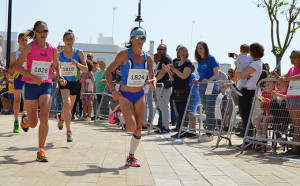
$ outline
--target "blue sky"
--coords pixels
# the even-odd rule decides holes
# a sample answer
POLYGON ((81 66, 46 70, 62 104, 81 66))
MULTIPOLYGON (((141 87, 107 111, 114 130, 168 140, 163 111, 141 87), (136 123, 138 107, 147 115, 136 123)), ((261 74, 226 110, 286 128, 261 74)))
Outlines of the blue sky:
MULTIPOLYGON (((265 55, 261 60, 270 64, 271 68, 275 68, 275 58, 271 52, 270 25, 265 9, 257 8, 255 4, 256 0, 230 0, 226 1, 220 0, 142 0, 142 17, 144 21, 142 25, 147 31, 147 41, 151 40, 155 41, 155 50, 162 39, 168 48, 168 52, 173 59, 176 56, 175 49, 178 44, 183 44, 189 49, 191 61, 194 61, 194 52, 195 46, 198 41, 203 41, 207 42, 211 54, 215 56, 220 63, 229 63, 233 64, 234 60, 227 57, 229 52, 239 52, 239 46, 243 43, 250 44, 254 42, 259 42, 265 46, 265 55), (192 35, 192 21, 194 21, 192 35)), ((88 0, 84 1, 80 0, 53 0, 49 1, 27 0, 14 0, 13 3, 12 31, 18 32, 22 32, 29 28, 32 28, 35 21, 42 20, 48 24, 49 31, 48 42, 56 45, 62 41, 63 34, 67 29, 72 29, 77 39, 77 42, 84 43, 97 43, 96 39, 101 31, 106 36, 112 36, 113 7, 117 7, 115 13, 114 34, 115 44, 120 45, 129 40, 129 33, 132 27, 137 25, 133 22, 137 14, 137 8, 138 0, 88 0)), ((286 73, 291 66, 290 61, 288 57, 292 50, 299 49, 300 37, 299 30, 296 34, 282 61, 282 72, 286 73)), ((7 26, 7 0, 0 0, 0 30, 6 30, 7 26)), ((283 17, 281 29, 282 39, 286 31, 286 27, 283 17)), ((149 43, 147 42, 144 47, 145 51, 148 51, 149 43)))

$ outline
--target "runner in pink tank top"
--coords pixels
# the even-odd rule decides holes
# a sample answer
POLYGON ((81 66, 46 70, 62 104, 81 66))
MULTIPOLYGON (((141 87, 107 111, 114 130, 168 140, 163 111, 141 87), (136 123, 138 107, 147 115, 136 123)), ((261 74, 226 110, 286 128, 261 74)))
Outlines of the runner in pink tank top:
MULTIPOLYGON (((32 43, 32 48, 30 53, 28 54, 27 59, 27 68, 26 70, 30 73, 35 70, 39 71, 40 70, 42 74, 42 70, 46 73, 45 71, 48 70, 48 78, 43 80, 46 83, 52 83, 51 70, 51 64, 53 59, 53 55, 54 53, 52 45, 49 43, 47 43, 48 47, 49 48, 44 49, 40 49, 38 46, 36 41, 34 40, 32 43), (38 61, 47 62, 49 63, 48 66, 43 66, 43 69, 38 69, 40 68, 34 69, 32 69, 32 66, 34 61, 38 61), (45 67, 49 67, 48 69, 45 67)), ((33 82, 33 80, 28 77, 24 76, 23 75, 22 81, 31 82, 33 82)))
POLYGON ((44 148, 49 128, 48 123, 48 119, 51 106, 52 96, 52 91, 51 64, 52 64, 59 78, 61 78, 59 66, 58 61, 57 49, 52 47, 51 44, 47 43, 46 41, 48 34, 48 28, 46 23, 42 21, 37 21, 34 26, 32 30, 28 30, 28 32, 24 35, 35 41, 25 46, 18 59, 14 68, 23 76, 22 80, 25 81, 24 90, 24 102, 26 106, 26 111, 23 112, 21 116, 21 127, 25 133, 31 128, 36 128, 38 121, 38 104, 40 108, 40 122, 38 140, 39 138, 39 148, 36 160, 42 162, 47 162, 48 160, 45 155, 44 148), (22 65, 26 59, 27 57, 27 67, 25 70, 22 65))

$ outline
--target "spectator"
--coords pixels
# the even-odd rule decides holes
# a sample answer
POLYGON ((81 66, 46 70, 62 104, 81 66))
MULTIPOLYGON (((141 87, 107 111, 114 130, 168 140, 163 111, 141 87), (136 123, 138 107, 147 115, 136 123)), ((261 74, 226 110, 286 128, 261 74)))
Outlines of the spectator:
POLYGON ((276 92, 279 90, 275 89, 276 82, 271 81, 267 81, 265 84, 266 89, 262 92, 262 95, 259 95, 258 98, 261 104, 261 107, 263 111, 264 112, 254 117, 254 125, 255 123, 257 137, 262 138, 267 138, 268 122, 269 124, 272 120, 273 122, 273 116, 270 111, 270 104, 271 98, 273 91, 276 92))
MULTIPOLYGON (((240 115, 242 119, 242 129, 241 133, 237 134, 239 135, 237 136, 244 137, 248 122, 251 109, 251 104, 255 93, 257 83, 262 71, 262 63, 261 59, 264 55, 264 47, 259 43, 254 43, 250 45, 250 54, 253 59, 253 62, 241 73, 236 73, 238 77, 238 78, 242 79, 250 76, 250 77, 247 81, 246 85, 241 89, 243 96, 239 96, 239 109, 240 115)), ((237 148, 241 149, 243 145, 238 145, 237 148)), ((252 148, 251 144, 246 148, 252 148)), ((247 136, 251 135, 253 134, 247 134, 249 135, 247 136)))
POLYGON ((101 82, 103 81, 101 80, 105 79, 105 75, 106 65, 104 61, 100 61, 102 62, 99 62, 100 69, 101 70, 97 71, 95 78, 95 85, 97 96, 97 101, 99 105, 102 97, 102 93, 104 92, 104 90, 106 84, 101 82))
MULTIPOLYGON (((159 83, 163 83, 165 87, 157 87, 156 90, 157 99, 157 103, 162 113, 162 125, 161 132, 164 133, 168 133, 169 131, 169 116, 170 110, 168 104, 169 104, 170 96, 172 91, 171 87, 173 86, 172 82, 170 79, 168 74, 162 67, 163 63, 165 65, 172 64, 172 60, 167 54, 167 46, 164 44, 160 44, 157 49, 157 53, 161 56, 160 61, 158 65, 157 71, 158 73, 156 76, 158 84, 159 83)), ((178 131, 178 128, 174 130, 178 131)), ((155 131, 158 132, 160 131, 155 131)))
POLYGON ((279 91, 273 91, 272 94, 273 99, 271 100, 270 105, 270 111, 273 116, 274 120, 273 124, 273 128, 276 132, 276 139, 281 138, 281 140, 286 140, 286 135, 289 123, 291 122, 291 120, 288 109, 286 108, 287 92, 289 86, 289 82, 287 81, 283 81, 278 83, 278 87, 279 91))
MULTIPOLYGON (((200 95, 198 89, 198 84, 195 83, 195 84, 191 92, 192 92, 192 94, 190 98, 190 101, 188 109, 189 113, 189 127, 192 130, 196 128, 196 119, 195 115, 200 99, 200 95)), ((192 87, 194 83, 192 82, 195 80, 197 80, 197 77, 195 73, 194 74, 195 67, 193 64, 191 67, 191 75, 189 85, 192 87)), ((195 134, 189 133, 188 132, 187 137, 194 137, 198 136, 195 134)))
MULTIPOLYGON (((287 98, 287 108, 288 108, 291 119, 294 126, 294 130, 293 139, 294 142, 299 142, 300 140, 300 103, 299 105, 300 100, 300 96, 296 95, 294 95, 290 93, 290 96, 288 93, 287 98)), ((281 83, 285 81, 290 81, 290 85, 292 83, 294 88, 299 88, 299 86, 294 82, 298 81, 299 83, 300 73, 300 51, 298 50, 293 50, 290 57, 291 63, 293 65, 294 65, 288 72, 287 74, 281 77, 275 74, 277 78, 279 77, 278 81, 281 83)), ((282 154, 282 155, 294 157, 292 156, 300 156, 300 150, 299 146, 293 144, 292 149, 291 149, 282 154)), ((272 76, 275 73, 271 73, 272 76)))
MULTIPOLYGON (((207 86, 207 82, 212 81, 216 81, 216 79, 219 75, 219 70, 218 72, 219 67, 217 63, 215 58, 211 55, 210 55, 208 47, 206 43, 202 41, 197 43, 195 51, 195 58, 198 63, 198 72, 200 77, 198 81, 202 82, 203 83, 199 85, 199 89, 200 97, 201 101, 206 114, 207 130, 214 131, 215 121, 215 104, 216 98, 219 92, 219 85, 216 83, 214 84, 212 92, 209 96, 205 94, 207 86)), ((200 143, 202 141, 206 142, 207 141, 212 141, 213 139, 213 134, 211 133, 207 133, 202 135, 199 139, 200 143)))
MULTIPOLYGON (((161 56, 157 53, 155 54, 154 55, 154 61, 156 65, 154 71, 155 69, 155 74, 158 74, 158 70, 157 69, 159 65, 160 57, 161 56)), ((162 113, 160 109, 159 108, 158 106, 157 109, 159 114, 158 123, 157 127, 158 126, 160 128, 162 128, 162 113)), ((156 103, 157 103, 157 99, 156 92, 154 92, 154 98, 156 103)))
MULTIPOLYGON (((177 95, 181 93, 183 96, 176 97, 173 96, 172 98, 175 102, 176 109, 178 113, 178 115, 177 124, 175 129, 179 131, 179 130, 181 126, 187 102, 187 99, 190 91, 190 87, 189 83, 192 69, 192 64, 188 58, 189 56, 187 48, 183 46, 182 46, 178 48, 177 53, 177 58, 181 58, 179 59, 181 60, 174 64, 176 65, 170 64, 167 65, 163 64, 162 66, 165 71, 167 71, 170 78, 173 82, 174 86, 174 89, 172 95, 177 95)), ((177 134, 170 136, 176 138, 184 137, 187 135, 186 134, 179 136, 179 132, 177 134)), ((187 126, 188 122, 184 120, 184 125, 187 126)))
MULTIPOLYGON (((240 47, 240 54, 237 58, 235 62, 236 68, 236 73, 240 73, 244 71, 253 61, 252 57, 249 55, 248 54, 250 49, 249 45, 245 44, 242 44, 240 47)), ((240 89, 241 89, 246 85, 248 76, 247 77, 242 79, 238 78, 237 81, 237 86, 238 88, 236 93, 241 96, 242 96, 240 89)))
POLYGON ((228 74, 227 74, 229 78, 228 79, 232 81, 234 80, 234 74, 235 74, 233 69, 231 68, 228 69, 228 74))
POLYGON ((91 60, 87 60, 88 70, 88 72, 82 72, 81 77, 82 82, 81 91, 81 98, 83 106, 83 116, 85 121, 86 121, 90 120, 91 116, 92 108, 92 102, 93 96, 94 95, 90 94, 94 92, 94 84, 95 82, 94 77, 92 73, 93 66, 94 66, 92 61, 91 60))

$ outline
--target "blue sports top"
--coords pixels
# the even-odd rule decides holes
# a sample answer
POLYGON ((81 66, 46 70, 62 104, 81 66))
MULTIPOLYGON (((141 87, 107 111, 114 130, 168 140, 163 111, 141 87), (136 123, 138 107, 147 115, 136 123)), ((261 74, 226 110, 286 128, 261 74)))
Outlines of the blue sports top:
POLYGON ((129 48, 128 51, 128 60, 126 64, 124 65, 120 65, 121 76, 122 84, 123 85, 127 85, 128 74, 130 69, 148 69, 147 57, 145 52, 143 52, 144 54, 144 60, 143 64, 139 65, 135 64, 132 59, 131 48, 129 48))
MULTIPOLYGON (((80 62, 80 57, 79 59, 78 53, 79 49, 75 49, 73 57, 70 59, 64 57, 63 53, 63 49, 61 52, 60 50, 60 54, 59 61, 60 63, 63 62, 71 63, 71 59, 74 59, 79 62, 80 62)), ((80 74, 79 76, 78 73, 79 71, 79 75, 80 73, 80 69, 76 66, 77 71, 77 75, 73 76, 63 76, 66 81, 78 81, 80 78, 80 74)))

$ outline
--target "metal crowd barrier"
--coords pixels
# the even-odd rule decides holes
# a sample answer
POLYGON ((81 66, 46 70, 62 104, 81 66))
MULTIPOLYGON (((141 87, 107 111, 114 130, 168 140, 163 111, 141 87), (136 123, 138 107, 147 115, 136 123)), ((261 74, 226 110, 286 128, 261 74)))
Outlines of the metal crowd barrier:
MULTIPOLYGON (((97 109, 95 114, 95 119, 94 121, 95 123, 101 121, 107 122, 108 121, 110 112, 112 112, 115 108, 115 107, 119 105, 119 103, 118 101, 114 101, 112 97, 112 93, 108 85, 106 85, 103 94, 102 92, 102 97, 100 102, 101 103, 97 105, 97 109), (100 119, 97 119, 98 118, 100 119)), ((118 84, 114 86, 117 91, 119 91, 119 84, 118 84)), ((121 127, 124 128, 124 127, 125 122, 121 127)))
MULTIPOLYGON (((151 131, 159 130, 161 133, 161 128, 153 124, 155 123, 153 122, 158 123, 158 116, 159 118, 158 110, 157 97, 161 96, 163 88, 162 90, 161 88, 160 92, 156 93, 156 91, 153 92, 152 97, 153 95, 152 99, 153 109, 152 117, 149 122, 147 121, 143 123, 148 125, 147 131, 148 129, 148 135, 149 135, 151 131)), ((149 91, 151 91, 151 89, 150 85, 145 85, 145 93, 149 91)), ((156 87, 162 87, 164 86, 163 83, 158 83, 157 82, 156 87)), ((150 113, 150 109, 148 113, 149 115, 150 113)))
POLYGON ((231 98, 231 90, 228 93, 225 100, 223 94, 218 91, 220 90, 215 88, 216 84, 222 83, 227 88, 232 88, 232 81, 219 81, 217 82, 210 82, 206 83, 198 82, 191 87, 190 93, 187 100, 187 103, 179 131, 179 135, 186 133, 194 134, 200 136, 200 132, 213 134, 214 136, 218 136, 216 146, 217 147, 222 139, 228 140, 228 144, 231 145, 231 136, 233 127, 238 120, 231 117, 236 117, 236 113, 231 114, 228 124, 228 132, 224 132, 223 130, 226 116, 229 114, 229 109, 234 110, 235 106, 231 98), (195 102, 197 102, 196 94, 193 90, 196 85, 198 85, 198 92, 200 96, 200 104, 195 102), (195 104, 200 107, 200 111, 194 113, 195 104), (193 121, 194 123, 196 118, 196 123, 195 128, 191 128, 193 121))
MULTIPOLYGON (((279 83, 277 79, 271 78, 267 78, 262 80, 258 83, 254 98, 253 99, 250 115, 247 126, 241 151, 243 154, 244 149, 250 145, 252 145, 255 150, 267 149, 267 148, 271 149, 276 154, 276 149, 283 145, 283 152, 287 149, 289 145, 293 145, 300 146, 300 129, 300 124, 299 122, 300 118, 299 103, 300 91, 292 93, 292 89, 296 87, 289 87, 289 82, 279 83), (291 111, 288 106, 287 102, 294 104, 294 106, 298 107, 298 112, 294 115, 290 115, 291 111), (286 94, 295 97, 293 98, 285 98, 286 94), (298 120, 298 124, 292 123, 296 121, 298 120)), ((298 79, 299 85, 300 83, 298 79)))

